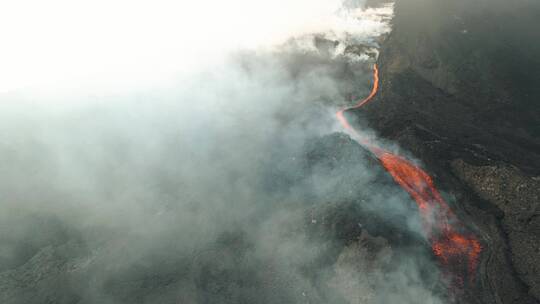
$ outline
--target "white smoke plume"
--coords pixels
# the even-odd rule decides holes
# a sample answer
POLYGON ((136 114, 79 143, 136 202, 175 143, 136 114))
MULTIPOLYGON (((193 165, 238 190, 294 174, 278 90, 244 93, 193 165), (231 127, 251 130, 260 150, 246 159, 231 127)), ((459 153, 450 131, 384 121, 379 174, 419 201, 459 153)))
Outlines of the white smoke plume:
POLYGON ((328 135, 335 129, 334 107, 369 92, 370 68, 380 36, 389 32, 392 7, 364 8, 361 2, 342 5, 341 1, 106 1, 80 2, 56 1, 23 1, 2 4, 0 29, 8 42, 1 52, 0 137, 1 172, 0 179, 0 303, 75 303, 391 303, 398 299, 403 303, 439 303, 430 286, 425 286, 426 269, 433 273, 428 258, 411 248, 400 254, 384 238, 367 233, 353 215, 365 199, 377 203, 361 209, 375 218, 405 217, 403 230, 415 235, 414 211, 407 206, 410 200, 397 186, 380 182, 381 174, 360 147, 339 135, 328 135), (344 229, 330 218, 333 213, 351 215, 354 226, 344 229), (341 231, 358 231, 358 239, 341 244, 341 231), (333 143, 345 142, 343 152, 333 143), (419 268, 418 259, 428 266, 419 268))

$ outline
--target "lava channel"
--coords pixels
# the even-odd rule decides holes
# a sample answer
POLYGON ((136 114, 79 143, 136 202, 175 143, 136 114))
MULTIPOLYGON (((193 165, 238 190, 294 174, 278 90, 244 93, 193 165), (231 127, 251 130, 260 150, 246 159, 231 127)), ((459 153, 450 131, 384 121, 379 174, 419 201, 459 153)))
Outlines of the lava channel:
POLYGON ((442 267, 445 276, 451 276, 452 287, 462 287, 466 280, 473 282, 482 248, 479 241, 473 234, 466 232, 465 228, 459 221, 439 192, 436 188, 431 177, 422 169, 402 156, 394 154, 389 151, 377 146, 366 136, 354 129, 344 114, 350 110, 359 108, 371 101, 378 91, 379 83, 379 73, 377 65, 374 65, 372 90, 368 96, 353 106, 342 109, 336 113, 337 119, 346 130, 362 145, 370 150, 378 159, 387 172, 393 177, 394 181, 402 187, 415 201, 419 210, 423 227, 434 255, 442 267))

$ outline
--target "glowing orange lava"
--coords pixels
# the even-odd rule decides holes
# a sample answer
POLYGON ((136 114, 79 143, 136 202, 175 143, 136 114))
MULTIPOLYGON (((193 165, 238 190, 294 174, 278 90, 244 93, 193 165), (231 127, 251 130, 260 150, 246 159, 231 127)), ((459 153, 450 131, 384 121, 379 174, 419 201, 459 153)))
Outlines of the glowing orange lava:
POLYGON ((354 106, 345 108, 336 113, 337 118, 344 128, 349 131, 356 140, 375 154, 385 169, 402 188, 407 191, 417 204, 420 212, 423 227, 430 243, 433 252, 440 264, 444 266, 446 274, 454 274, 452 280, 459 285, 463 285, 465 276, 472 282, 476 270, 480 253, 482 249, 479 241, 474 235, 467 233, 436 188, 430 176, 422 169, 403 157, 392 153, 375 145, 365 136, 353 129, 345 115, 346 111, 359 108, 371 101, 378 91, 379 79, 378 65, 374 65, 374 80, 373 87, 369 95, 354 106))

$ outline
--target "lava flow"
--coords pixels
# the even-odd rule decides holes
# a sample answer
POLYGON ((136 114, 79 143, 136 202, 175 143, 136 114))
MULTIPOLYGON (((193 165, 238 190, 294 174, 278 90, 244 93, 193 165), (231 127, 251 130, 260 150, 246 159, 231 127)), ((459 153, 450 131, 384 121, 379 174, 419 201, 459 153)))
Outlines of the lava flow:
POLYGON ((402 188, 407 191, 417 204, 421 216, 423 228, 430 243, 432 251, 443 268, 443 272, 447 275, 452 275, 451 279, 456 285, 463 286, 466 276, 470 282, 474 279, 480 253, 482 249, 479 241, 474 235, 467 233, 436 188, 430 176, 422 169, 403 157, 392 153, 377 146, 366 137, 352 128, 345 116, 346 111, 359 108, 371 101, 378 91, 379 79, 378 67, 374 64, 373 87, 368 97, 360 101, 356 105, 342 109, 336 113, 337 118, 345 129, 361 144, 370 150, 379 160, 385 169, 402 188))

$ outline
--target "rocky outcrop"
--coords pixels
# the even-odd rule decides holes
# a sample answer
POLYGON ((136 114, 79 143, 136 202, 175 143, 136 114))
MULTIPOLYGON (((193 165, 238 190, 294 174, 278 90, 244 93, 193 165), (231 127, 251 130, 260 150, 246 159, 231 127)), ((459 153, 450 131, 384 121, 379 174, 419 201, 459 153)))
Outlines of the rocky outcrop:
POLYGON ((518 275, 530 288, 529 293, 540 300, 540 293, 540 256, 540 179, 527 177, 517 168, 507 165, 475 166, 468 164, 462 160, 454 160, 452 164, 452 168, 456 175, 463 181, 481 198, 494 204, 503 212, 502 225, 508 239, 511 259, 518 275))

